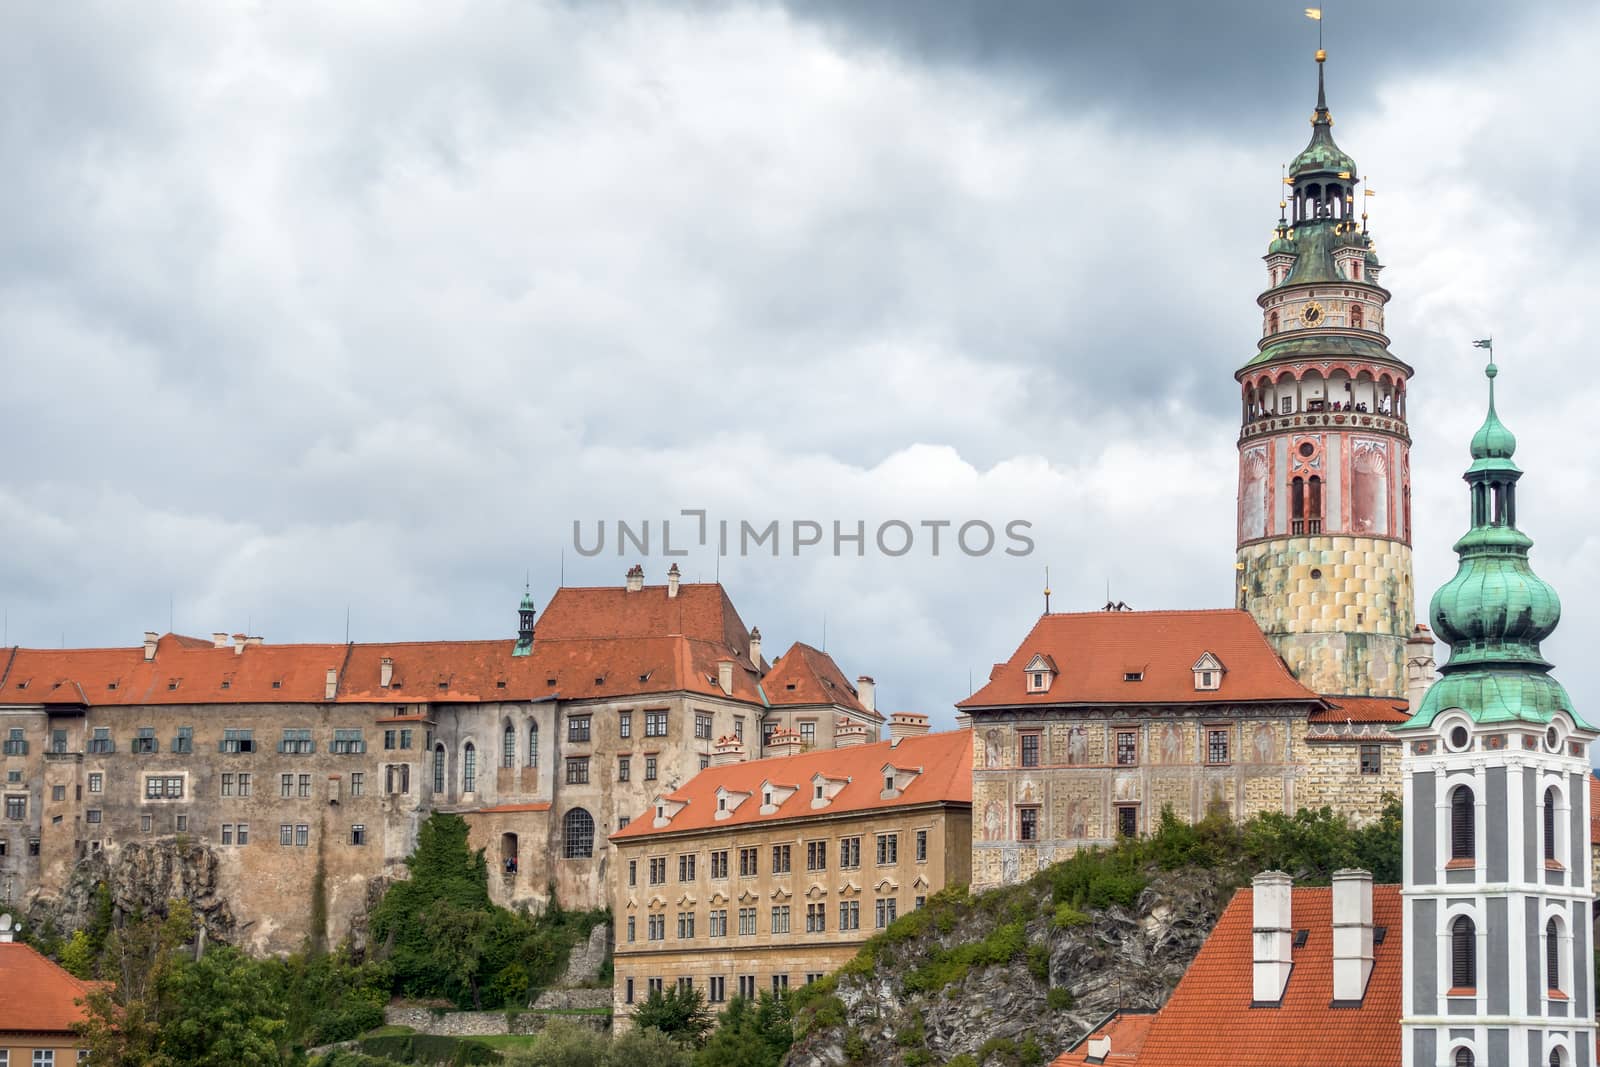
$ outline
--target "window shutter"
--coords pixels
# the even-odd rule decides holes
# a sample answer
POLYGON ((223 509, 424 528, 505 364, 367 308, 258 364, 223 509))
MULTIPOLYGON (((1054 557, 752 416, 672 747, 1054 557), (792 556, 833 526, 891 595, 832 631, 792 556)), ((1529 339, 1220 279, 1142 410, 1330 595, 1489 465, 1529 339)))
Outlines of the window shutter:
POLYGON ((1556 860, 1555 821, 1555 793, 1553 789, 1548 789, 1545 795, 1544 816, 1544 859, 1549 860, 1556 860))
POLYGON ((1451 854, 1453 859, 1471 859, 1475 856, 1473 795, 1466 786, 1459 786, 1452 792, 1451 817, 1451 837, 1452 845, 1451 854))
POLYGON ((1452 988, 1476 988, 1475 965, 1475 930, 1471 921, 1463 916, 1456 919, 1452 926, 1452 988))
POLYGON ((1546 942, 1547 987, 1552 990, 1560 989, 1560 952, 1559 933, 1555 922, 1552 920, 1546 923, 1546 942))

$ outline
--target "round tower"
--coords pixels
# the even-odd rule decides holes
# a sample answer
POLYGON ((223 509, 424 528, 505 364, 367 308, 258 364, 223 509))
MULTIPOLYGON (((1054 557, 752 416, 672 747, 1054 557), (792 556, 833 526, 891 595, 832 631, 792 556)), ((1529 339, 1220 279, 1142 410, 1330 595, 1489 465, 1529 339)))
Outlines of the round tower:
POLYGON ((1411 368, 1390 353, 1383 327, 1389 292, 1377 283, 1382 267, 1357 205, 1358 165, 1333 141, 1324 85, 1325 52, 1317 51, 1318 99, 1309 143, 1290 165, 1278 222, 1265 257, 1269 286, 1258 298, 1264 321, 1257 354, 1235 374, 1241 388, 1237 530, 1237 604, 1250 613, 1302 683, 1320 694, 1406 697, 1406 646, 1413 624, 1409 459, 1406 398, 1411 368))

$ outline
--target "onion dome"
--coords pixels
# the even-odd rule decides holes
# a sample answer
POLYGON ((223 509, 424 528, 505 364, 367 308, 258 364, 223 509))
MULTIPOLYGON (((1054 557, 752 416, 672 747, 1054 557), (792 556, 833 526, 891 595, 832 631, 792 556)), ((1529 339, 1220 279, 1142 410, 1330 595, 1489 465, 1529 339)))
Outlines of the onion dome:
POLYGON ((1491 361, 1485 372, 1491 385, 1488 416, 1471 443, 1473 463, 1464 476, 1470 488, 1472 526, 1453 546, 1460 560, 1456 574, 1435 593, 1429 609, 1436 634, 1451 646, 1448 662, 1404 728, 1426 727, 1444 709, 1460 708, 1479 722, 1520 721, 1547 724, 1557 711, 1563 711, 1584 727, 1562 685, 1549 675, 1552 665, 1544 659, 1539 645, 1555 631, 1561 616, 1560 600, 1553 587, 1533 573, 1528 557, 1533 541, 1516 527, 1516 485, 1522 473, 1511 459, 1516 440, 1498 419, 1493 400, 1493 383, 1498 370, 1491 361))
POLYGON ((1318 92, 1316 109, 1312 117, 1313 135, 1307 146, 1289 165, 1289 175, 1292 180, 1311 175, 1352 176, 1359 173, 1355 161, 1338 147, 1331 135, 1332 118, 1327 106, 1323 71, 1326 55, 1319 51, 1316 58, 1318 66, 1318 92))

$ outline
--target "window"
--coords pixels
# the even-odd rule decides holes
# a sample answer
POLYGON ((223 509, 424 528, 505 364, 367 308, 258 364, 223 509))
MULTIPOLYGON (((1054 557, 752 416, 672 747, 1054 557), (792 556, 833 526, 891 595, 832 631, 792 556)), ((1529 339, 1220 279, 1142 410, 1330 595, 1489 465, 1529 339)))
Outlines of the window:
POLYGON ((668 710, 663 710, 645 711, 645 737, 666 737, 668 732, 667 726, 668 720, 668 710))
POLYGON ((729 877, 729 850, 718 850, 710 852, 710 876, 714 879, 725 879, 729 877))
POLYGON ((649 992, 655 993, 659 993, 663 992, 663 979, 659 977, 647 978, 647 987, 649 992))
POLYGON ((108 728, 96 727, 93 731, 88 750, 92 754, 108 754, 114 752, 115 747, 108 728))
POLYGON ((918 830, 916 833, 915 845, 916 851, 916 862, 923 863, 927 861, 928 830, 918 830))
POLYGON ((772 874, 791 874, 791 857, 792 845, 785 844, 772 846, 772 874))
POLYGON ((1135 765, 1138 761, 1138 754, 1137 731, 1118 731, 1116 737, 1116 760, 1119 765, 1135 765))
POLYGON ((443 744, 435 746, 433 757, 433 792, 437 794, 445 792, 446 782, 446 754, 443 744))
POLYGON ((1453 989, 1472 990, 1476 988, 1476 941, 1474 924, 1467 916, 1459 916, 1451 923, 1451 958, 1452 978, 1451 985, 1453 989))
POLYGON ((655 857, 648 860, 649 868, 649 885, 659 885, 665 883, 667 877, 666 872, 666 859, 662 857, 655 857))
POLYGON ((708 1003, 721 1003, 726 1001, 726 980, 724 976, 713 976, 708 979, 708 1003))
POLYGON ((690 976, 680 976, 677 980, 677 987, 680 994, 691 992, 693 989, 693 978, 690 976))
POLYGON ((1021 841, 1038 841, 1038 809, 1031 807, 1019 808, 1019 833, 1021 841))
POLYGON ((754 847, 739 848, 739 867, 740 877, 755 877, 758 873, 758 849, 754 847))
POLYGON ((876 929, 884 929, 895 921, 897 914, 897 901, 893 898, 879 898, 875 903, 876 929))
POLYGON ((90 824, 100 824, 102 821, 102 811, 99 809, 88 809, 86 812, 86 822, 90 824))
POLYGON ((509 722, 504 725, 503 734, 502 757, 502 767, 507 769, 516 767, 515 755, 516 735, 513 727, 509 722))
POLYGON ((349 777, 350 796, 353 798, 364 795, 364 772, 352 772, 349 777))
POLYGON ((28 751, 28 745, 24 735, 24 730, 20 728, 9 728, 7 738, 3 744, 3 756, 17 756, 26 755, 28 751))
POLYGON ((816 723, 811 721, 802 721, 799 725, 799 730, 802 742, 805 748, 809 749, 815 747, 816 743, 816 723))
POLYGON ((774 904, 772 908, 772 927, 769 933, 780 934, 785 934, 789 932, 789 904, 774 904))
POLYGON ((184 792, 184 780, 182 776, 146 776, 145 781, 145 798, 149 800, 170 799, 182 799, 184 792))
POLYGON ((876 841, 877 864, 881 866, 898 863, 898 834, 877 834, 876 841))
POLYGON ((538 723, 530 722, 528 736, 529 753, 528 762, 528 767, 538 767, 538 723))
POLYGON ((37 1049, 33 1051, 32 1062, 32 1067, 54 1067, 55 1063, 55 1051, 47 1049, 37 1049))
POLYGON ((361 754, 366 751, 361 729, 335 729, 334 734, 334 739, 332 743, 332 753, 342 755, 361 754))
POLYGON ((220 775, 220 795, 223 797, 233 797, 235 794, 235 775, 232 773, 225 772, 220 775))
POLYGON ((617 781, 621 782, 625 782, 632 776, 633 770, 633 761, 626 756, 617 756, 617 781))
POLYGON ((568 743, 588 743, 591 739, 591 716, 573 716, 568 718, 568 743))
POLYGON ((53 802, 60 802, 65 800, 65 785, 56 785, 51 787, 51 798, 53 802))
POLYGON ((308 845, 309 841, 309 826, 306 824, 297 824, 295 827, 295 844, 299 847, 304 847, 308 845))
POLYGON ((627 917, 626 936, 627 943, 633 943, 636 939, 636 918, 632 916, 627 917))
POLYGON ((757 932, 757 908, 752 907, 740 907, 739 912, 739 936, 754 936, 757 932))
POLYGON ((645 780, 650 781, 656 780, 658 776, 658 764, 657 757, 653 756, 646 756, 645 761, 645 780))
POLYGON ((350 832, 350 843, 354 846, 363 846, 367 843, 366 836, 366 831, 363 824, 352 824, 350 832))
POLYGON ((826 932, 826 905, 822 903, 807 903, 806 926, 806 933, 819 933, 826 932))
MULTIPOLYGON (((635 1002, 635 992, 634 979, 630 977, 625 980, 625 1003, 631 1004, 635 1002)), ((630 925, 630 934, 629 941, 633 940, 631 928, 634 920, 630 917, 629 921, 630 925)))
POLYGON ((683 882, 690 882, 695 881, 696 877, 697 854, 689 853, 678 856, 678 881, 683 882))
POLYGON ((1556 815, 1557 793, 1553 787, 1547 789, 1544 796, 1543 817, 1543 851, 1545 860, 1552 863, 1558 860, 1558 854, 1556 836, 1556 815))
POLYGON ((1026 767, 1039 767, 1040 735, 1036 733, 1021 734, 1021 766, 1026 767))
POLYGON ((841 932, 859 930, 860 926, 860 901, 853 900, 851 901, 841 901, 839 905, 839 921, 838 928, 841 932))
POLYGON ((1475 858, 1475 810, 1473 793, 1466 785, 1460 785, 1451 790, 1451 860, 1471 860, 1475 858))
POLYGON ((225 823, 221 825, 220 838, 220 843, 225 846, 233 845, 233 825, 225 823))
POLYGON ((386 795, 400 795, 409 794, 409 764, 391 764, 384 767, 385 777, 385 783, 384 787, 386 795))
POLYGON ((293 824, 280 824, 280 846, 292 846, 293 842, 293 824))
POLYGON ((565 858, 592 858, 594 849, 594 820, 586 810, 580 807, 569 810, 564 819, 564 844, 563 853, 565 858))
POLYGON ((67 751, 67 730, 58 728, 51 731, 51 738, 49 752, 56 754, 65 754, 67 751))
POLYGON ((840 839, 840 860, 839 865, 841 869, 851 869, 860 867, 860 848, 861 840, 859 836, 840 839))
POLYGON ((284 729, 283 738, 278 745, 278 751, 283 754, 301 755, 314 753, 315 744, 312 740, 310 729, 284 729))
POLYGON ((1043 691, 1046 687, 1045 680, 1046 676, 1046 672, 1032 672, 1030 678, 1030 691, 1043 691))
POLYGON ((1360 746, 1359 759, 1359 772, 1364 775, 1376 775, 1381 773, 1382 759, 1382 746, 1377 744, 1364 744, 1360 746))
POLYGON ((652 914, 647 917, 647 940, 652 941, 665 940, 665 916, 660 914, 652 914))
POLYGON ((678 912, 677 917, 677 936, 679 940, 695 938, 695 916, 693 912, 678 912))
POLYGON ((5 810, 6 818, 12 820, 23 820, 26 816, 26 797, 18 796, 6 796, 5 801, 5 810))
POLYGON ((1454 1067, 1474 1067, 1474 1056, 1470 1049, 1463 1047, 1457 1049, 1454 1058, 1454 1067))
POLYGON ((789 987, 789 980, 788 975, 773 975, 771 981, 772 991, 774 995, 780 994, 787 991, 789 987))
POLYGON ((1138 831, 1137 820, 1137 808, 1133 806, 1119 806, 1117 810, 1118 830, 1119 836, 1130 838, 1137 836, 1138 831))
POLYGON ((1550 991, 1558 993, 1561 989, 1561 948, 1559 927, 1554 918, 1547 921, 1545 929, 1546 945, 1546 964, 1547 986, 1550 991))
POLYGON ((618 721, 619 738, 629 738, 632 736, 631 731, 632 713, 628 711, 619 712, 618 721))
POLYGON ((103 791, 103 773, 99 772, 93 772, 88 777, 88 792, 97 794, 103 791))
MULTIPOLYGON (((140 830, 144 833, 148 833, 152 832, 153 826, 153 819, 151 815, 147 814, 142 814, 140 818, 140 830)), ((4 854, 3 849, 0 849, 0 855, 4 854)))
POLYGON ((390 728, 384 730, 384 737, 383 746, 385 750, 394 750, 397 746, 397 729, 390 728))
POLYGON ((735 717, 734 722, 734 732, 737 739, 742 742, 744 739, 744 723, 745 721, 743 717, 735 717))
POLYGON ((1228 751, 1229 731, 1225 729, 1213 729, 1207 731, 1207 762, 1213 764, 1223 764, 1228 762, 1228 751))
POLYGON ((566 762, 566 784, 587 784, 589 780, 589 757, 567 757, 566 762))
POLYGON ((740 975, 738 979, 738 997, 745 999, 754 999, 757 994, 755 975, 740 975))
POLYGON ((136 736, 132 743, 132 752, 136 754, 155 754, 159 748, 159 743, 153 727, 139 727, 136 732, 136 736))
POLYGON ((255 751, 252 729, 245 729, 225 728, 223 738, 219 743, 219 751, 225 754, 251 753, 255 751))
POLYGON ((476 792, 476 754, 475 747, 472 742, 466 742, 463 747, 463 792, 468 794, 476 792))
POLYGON ((243 847, 249 843, 249 825, 246 823, 239 823, 236 827, 236 844, 243 847))
POLYGON ((714 938, 726 937, 728 930, 728 914, 726 909, 714 909, 709 912, 708 936, 714 938))
POLYGON ((308 774, 299 774, 297 783, 298 787, 297 794, 300 799, 308 799, 311 797, 312 781, 312 775, 308 774))
POLYGON ((709 713, 695 712, 694 735, 696 739, 712 740, 712 717, 709 713))
POLYGON ((818 871, 825 870, 827 865, 828 842, 824 841, 812 841, 807 843, 807 871, 818 871))

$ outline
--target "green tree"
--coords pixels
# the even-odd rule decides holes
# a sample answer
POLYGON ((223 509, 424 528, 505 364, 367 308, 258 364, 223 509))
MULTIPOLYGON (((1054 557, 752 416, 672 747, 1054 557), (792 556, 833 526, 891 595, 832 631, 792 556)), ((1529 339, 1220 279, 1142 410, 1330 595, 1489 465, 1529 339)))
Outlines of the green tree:
POLYGON ((431 956, 437 970, 455 984, 469 988, 474 1009, 483 1007, 478 977, 485 949, 485 939, 493 922, 489 910, 462 906, 445 898, 436 901, 422 913, 422 924, 434 939, 431 956))
POLYGON ((672 1038, 653 1028, 636 1027, 613 1040, 605 1062, 607 1067, 692 1067, 691 1053, 672 1038))
POLYGON ((59 962, 62 967, 75 977, 86 980, 94 977, 96 966, 96 953, 85 930, 76 930, 60 951, 59 962))
POLYGON ((191 907, 184 901, 169 901, 167 917, 132 918, 119 928, 114 927, 107 937, 101 972, 115 982, 111 989, 97 989, 85 999, 86 1018, 79 1028, 94 1067, 165 1067, 175 1063, 161 1051, 162 1029, 169 1005, 161 994, 177 964, 176 951, 193 938, 196 925, 191 907))
POLYGON ((793 1032, 789 996, 781 994, 762 993, 756 1002, 736 997, 721 1014, 717 1028, 694 1061, 694 1067, 778 1067, 793 1041, 793 1032))
POLYGON ((216 946, 197 961, 184 962, 173 968, 163 982, 161 994, 165 1008, 159 1048, 171 1063, 207 1067, 264 1067, 281 1062, 280 1044, 286 1033, 281 965, 274 961, 255 961, 230 946, 216 946))
POLYGON ((508 1067, 608 1067, 609 1040, 588 1029, 565 1023, 551 1023, 528 1048, 511 1053, 504 1059, 508 1067))
POLYGON ((712 1028, 712 1019, 699 989, 675 985, 664 990, 652 989, 644 1002, 638 1006, 632 1021, 636 1027, 654 1029, 678 1041, 695 1046, 703 1045, 707 1032, 712 1028))

